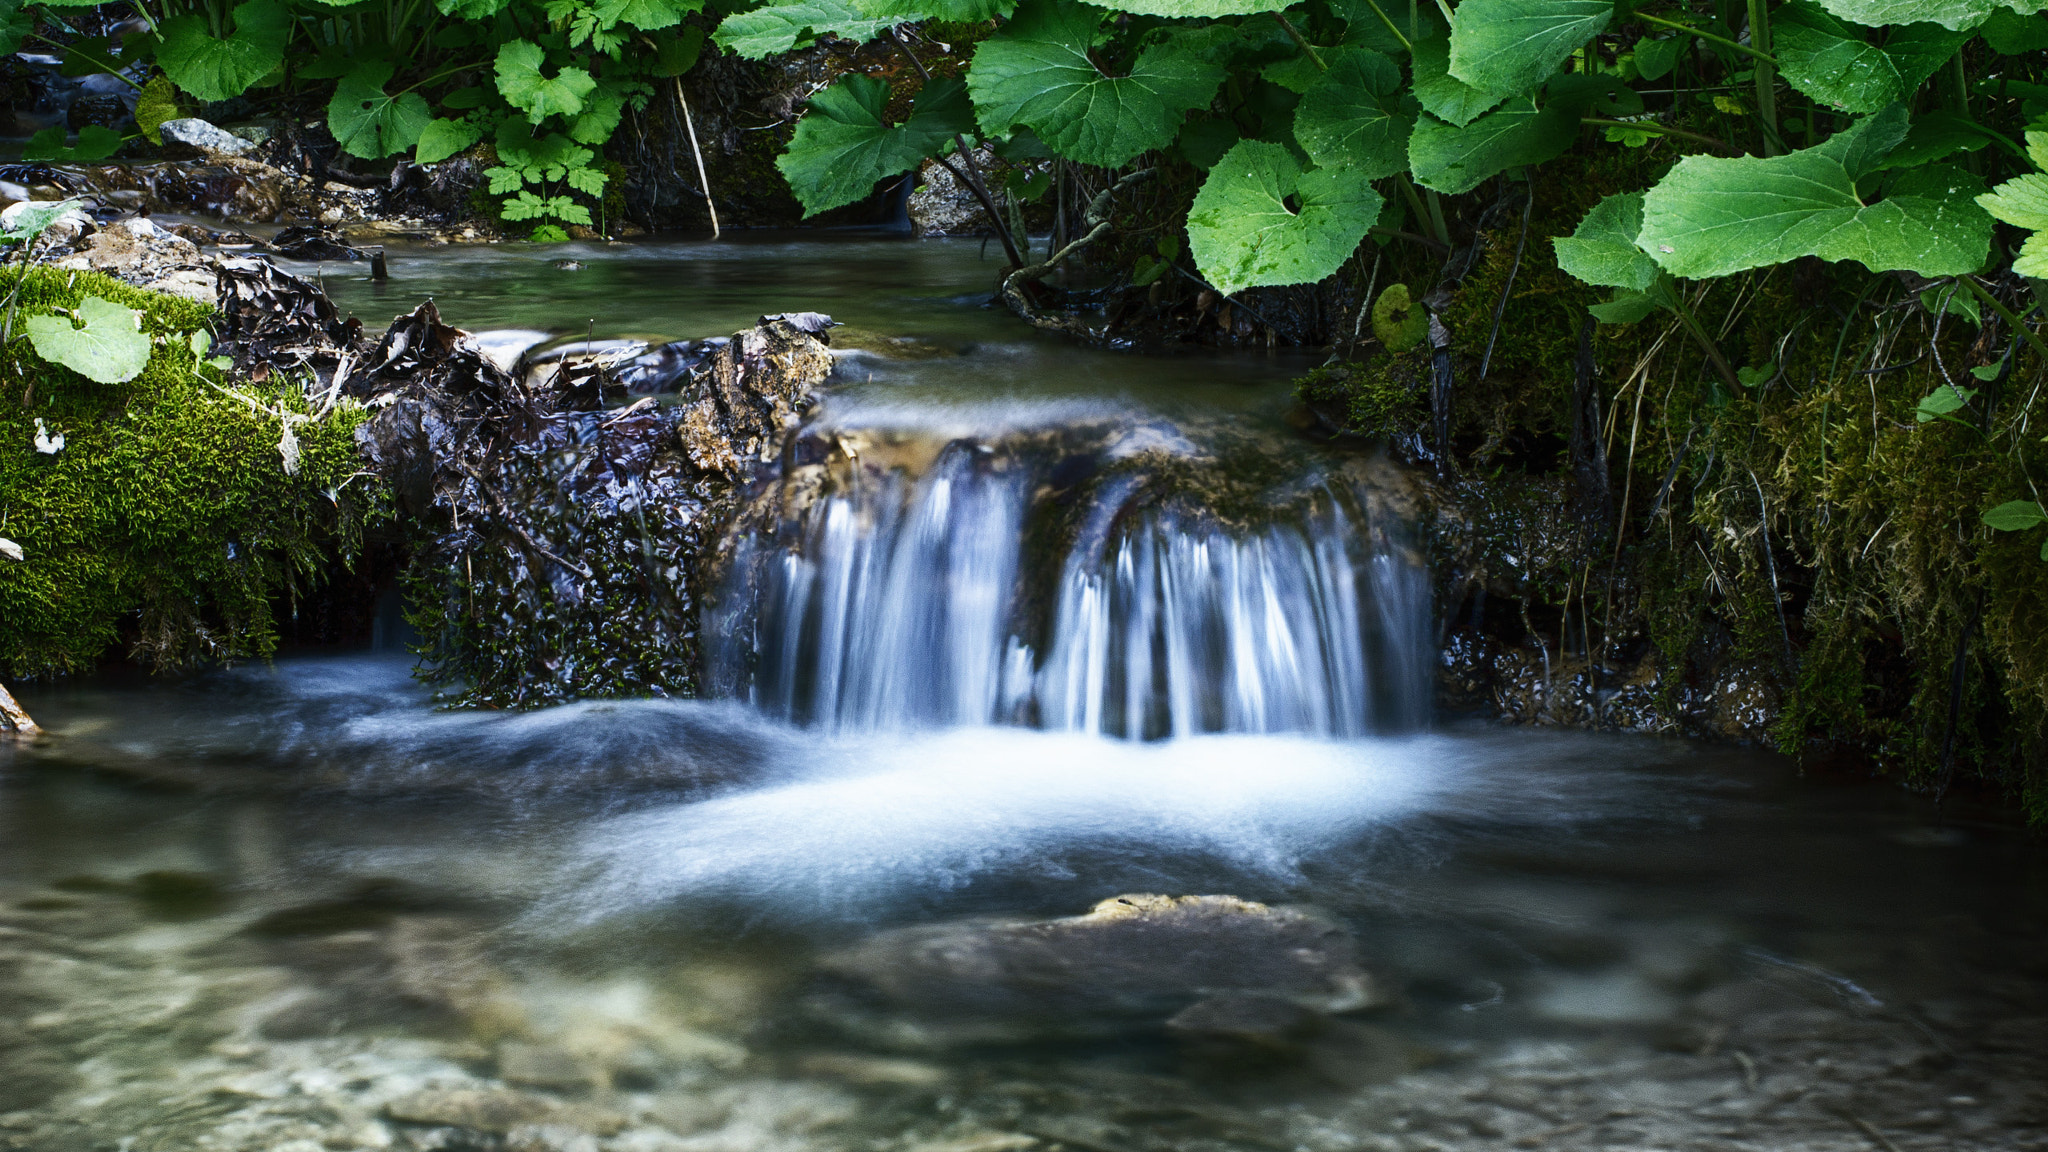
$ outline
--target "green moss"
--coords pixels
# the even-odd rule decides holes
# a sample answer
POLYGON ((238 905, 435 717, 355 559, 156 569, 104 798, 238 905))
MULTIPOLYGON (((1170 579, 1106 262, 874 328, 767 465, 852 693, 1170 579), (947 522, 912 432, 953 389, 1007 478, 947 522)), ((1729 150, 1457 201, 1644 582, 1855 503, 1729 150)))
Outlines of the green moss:
MULTIPOLYGON (((21 545, 24 561, 0 560, 0 666, 20 677, 89 669, 126 635, 137 658, 160 668, 183 668, 205 660, 265 656, 274 649, 273 600, 295 596, 316 580, 331 551, 352 554, 364 520, 381 506, 358 472, 353 432, 366 413, 353 403, 294 429, 301 453, 296 475, 286 475, 280 450, 281 420, 221 391, 218 370, 200 365, 186 337, 207 324, 212 311, 204 305, 134 288, 97 273, 0 269, 0 297, 21 283, 13 339, 0 349, 0 535, 21 545), (101 385, 41 360, 21 333, 23 317, 71 306, 90 293, 143 311, 143 330, 160 340, 142 376, 123 385, 101 385), (40 454, 32 444, 36 418, 66 439, 60 453, 40 454)), ((300 384, 281 374, 262 384, 233 381, 234 389, 275 411, 309 414, 300 384)))
POLYGON ((1390 439, 1412 434, 1426 418, 1426 384, 1420 370, 1427 353, 1412 353, 1402 357, 1379 357, 1372 361, 1341 362, 1318 367, 1296 383, 1299 396, 1310 404, 1342 411, 1346 431, 1369 438, 1390 439))

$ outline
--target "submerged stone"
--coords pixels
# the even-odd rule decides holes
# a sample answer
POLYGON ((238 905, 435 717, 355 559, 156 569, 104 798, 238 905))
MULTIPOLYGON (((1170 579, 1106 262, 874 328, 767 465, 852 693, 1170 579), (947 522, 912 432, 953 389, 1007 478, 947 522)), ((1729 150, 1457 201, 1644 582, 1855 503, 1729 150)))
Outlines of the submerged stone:
POLYGON ((1225 895, 1182 896, 1128 895, 1102 901, 1085 915, 1042 921, 967 921, 887 931, 825 959, 823 968, 890 1013, 932 1021, 938 1026, 887 1029, 899 1041, 1021 1038, 1042 1026, 1056 1032, 1125 1026, 1134 1021, 1180 1019, 1186 1031, 1212 1033, 1287 1031, 1315 1015, 1356 1010, 1379 1000, 1370 977, 1357 963, 1355 944, 1345 929, 1309 909, 1266 905, 1225 895), (1004 1022, 987 1029, 970 1022, 1004 1022))

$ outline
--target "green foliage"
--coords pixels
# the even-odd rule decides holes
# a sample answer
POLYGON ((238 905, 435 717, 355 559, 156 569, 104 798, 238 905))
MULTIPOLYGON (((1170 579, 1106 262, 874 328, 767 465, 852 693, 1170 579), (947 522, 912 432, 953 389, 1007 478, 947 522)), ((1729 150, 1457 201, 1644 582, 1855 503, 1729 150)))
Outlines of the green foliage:
POLYGON ((184 117, 185 113, 178 103, 176 88, 168 76, 159 74, 151 79, 140 93, 134 115, 139 129, 146 139, 160 146, 163 142, 159 130, 163 123, 184 117))
POLYGON ((1372 305, 1371 320, 1373 333, 1387 351, 1396 354, 1404 353, 1422 343, 1428 332, 1426 311, 1412 297, 1406 285, 1397 283, 1383 290, 1372 305))
POLYGON ((776 162, 810 215, 866 197, 878 181, 908 171, 924 159, 949 149, 956 135, 973 132, 973 119, 963 84, 957 80, 937 80, 926 86, 918 96, 912 115, 902 125, 889 125, 882 111, 889 95, 886 83, 872 77, 852 73, 814 96, 789 148, 776 162))
POLYGON ((395 68, 389 62, 371 61, 341 79, 328 106, 328 127, 345 151, 361 158, 377 159, 411 149, 434 118, 426 100, 414 91, 393 96, 383 91, 395 68))
POLYGON ((1099 11, 1085 5, 1048 0, 1029 0, 1000 34, 978 44, 967 82, 981 127, 992 136, 1006 136, 1017 126, 1029 128, 1058 154, 1085 163, 1113 168, 1172 141, 1186 113, 1209 102, 1223 78, 1224 70, 1206 59, 1202 43, 1186 33, 1169 33, 1163 41, 1139 50, 1123 76, 1109 75, 1089 56, 1102 21, 1099 11))
POLYGON ((1781 9, 1773 24, 1773 47, 1787 79, 1800 91, 1827 105, 1858 115, 1876 112, 1908 96, 1947 62, 1971 35, 1969 31, 1953 32, 1931 23, 1911 23, 1893 29, 1880 46, 1870 42, 1868 32, 1837 20, 1817 6, 1800 0, 1781 9))
POLYGON ((1235 145, 1209 173, 1188 215, 1189 246, 1197 262, 1218 290, 1228 295, 1250 286, 1313 282, 1329 276, 1350 256, 1375 220, 1384 201, 1369 185, 1338 169, 1304 170, 1285 146, 1247 139, 1235 145))
POLYGON ((1520 94, 1540 86, 1586 41, 1606 27, 1614 6, 1606 0, 1465 0, 1454 12, 1449 42, 1448 74, 1479 91, 1504 95, 1520 94))
POLYGON ((269 76, 283 65, 286 45, 292 33, 292 17, 285 5, 274 0, 249 0, 233 9, 234 32, 222 39, 213 35, 204 16, 183 15, 164 20, 158 29, 161 41, 157 57, 160 68, 183 90, 204 101, 230 100, 269 76))
POLYGON ((1353 48, 1336 55, 1327 73, 1305 91, 1295 111, 1294 128, 1296 140, 1317 167, 1347 169, 1355 178, 1370 180, 1393 175, 1407 167, 1407 141, 1413 129, 1414 115, 1402 107, 1400 69, 1391 59, 1369 49, 1353 48))
MULTIPOLYGON (((2021 275, 2048 279, 2048 174, 2038 171, 2020 175, 1977 198, 1977 203, 1996 219, 2030 232, 2013 264, 2013 270, 2021 275)), ((2048 169, 2048 131, 2031 131, 2027 133, 2028 153, 2037 169, 2048 169)))
POLYGON ((72 163, 92 163, 113 155, 120 147, 122 138, 118 132, 100 125, 87 125, 79 131, 76 145, 66 145, 64 128, 54 127, 37 132, 23 147, 22 158, 29 162, 72 163))
POLYGON ((68 367, 88 379, 101 384, 125 383, 140 375, 152 355, 152 340, 141 332, 142 313, 96 296, 86 296, 72 314, 27 317, 24 325, 36 353, 48 361, 68 367))
POLYGON ((274 610, 309 586, 332 552, 351 553, 363 522, 381 506, 358 475, 353 430, 367 413, 350 403, 315 421, 297 381, 284 374, 237 389, 270 410, 263 413, 215 388, 191 338, 211 316, 207 306, 134 288, 95 273, 12 267, 0 271, 0 291, 17 293, 17 334, 0 355, 0 485, 0 533, 19 544, 24 559, 0 565, 0 668, 20 677, 89 669, 125 637, 135 657, 162 668, 183 668, 204 660, 266 656, 275 646, 274 610), (19 319, 50 319, 58 308, 85 311, 92 298, 140 315, 139 334, 150 350, 146 368, 127 382, 99 385, 41 359, 19 328, 19 319), (286 475, 279 449, 284 422, 272 411, 310 418, 295 425, 300 457, 296 475, 286 475), (37 420, 66 441, 54 455, 33 448, 37 420))
POLYGON ((804 47, 827 34, 864 42, 900 20, 896 15, 870 17, 846 0, 797 0, 791 3, 775 3, 725 17, 712 37, 714 43, 747 59, 758 59, 804 47))

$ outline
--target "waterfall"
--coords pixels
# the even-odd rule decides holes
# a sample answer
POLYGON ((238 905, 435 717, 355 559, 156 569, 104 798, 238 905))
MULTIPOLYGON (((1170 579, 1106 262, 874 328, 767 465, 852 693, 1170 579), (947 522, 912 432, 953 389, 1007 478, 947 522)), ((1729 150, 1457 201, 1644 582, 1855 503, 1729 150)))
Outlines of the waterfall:
POLYGON ((999 723, 1143 739, 1217 732, 1351 736, 1416 728, 1427 720, 1432 672, 1428 575, 1395 539, 1396 526, 1374 523, 1366 502, 1342 483, 1323 482, 1300 514, 1253 530, 1231 531, 1195 511, 1145 504, 1141 475, 1120 473, 1095 486, 1091 499, 1063 507, 1043 469, 975 444, 955 443, 920 478, 862 472, 808 509, 782 541, 744 541, 721 616, 707 620, 706 635, 726 638, 712 678, 771 715, 842 732, 999 723), (1043 539, 1069 536, 1064 555, 1047 564, 1043 539), (751 604, 751 628, 743 628, 731 603, 751 604))

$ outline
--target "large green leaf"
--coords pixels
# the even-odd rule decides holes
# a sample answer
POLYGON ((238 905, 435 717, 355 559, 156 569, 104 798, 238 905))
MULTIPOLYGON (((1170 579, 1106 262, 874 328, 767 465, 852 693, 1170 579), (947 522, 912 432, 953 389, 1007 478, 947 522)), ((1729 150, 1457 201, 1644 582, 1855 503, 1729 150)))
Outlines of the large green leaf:
POLYGON ((1247 139, 1234 146, 1209 173, 1190 210, 1187 224, 1191 252, 1204 277, 1226 296, 1251 286, 1314 283, 1334 273, 1356 248, 1378 216, 1383 200, 1365 181, 1340 171, 1321 169, 1304 172, 1290 149, 1278 144, 1247 139))
POLYGON ((1018 125, 1030 128, 1053 150, 1071 159, 1114 169, 1142 153, 1171 143, 1186 112, 1207 104, 1223 79, 1223 69, 1207 60, 1189 34, 1177 33, 1141 52, 1125 76, 1106 76, 1089 55, 1101 22, 1101 11, 1082 5, 1030 0, 1002 32, 977 46, 967 81, 981 127, 989 137, 1005 136, 1018 125))
POLYGON ((1820 0, 1827 10, 1841 19, 1869 26, 1919 22, 1933 22, 1951 30, 1974 28, 1998 9, 2005 8, 2023 14, 2040 10, 2041 5, 2033 0, 1820 0))
POLYGON ((1409 166, 1417 182, 1443 193, 1463 193, 1506 168, 1543 162, 1563 153, 1573 143, 1579 128, 1579 116, 1563 107, 1538 110, 1532 100, 1518 96, 1501 109, 1460 128, 1426 115, 1421 117, 1408 143, 1409 166))
POLYGON ((1910 23, 1892 30, 1882 48, 1868 42, 1862 29, 1843 23, 1807 0, 1796 0, 1773 15, 1773 47, 1785 78, 1802 92, 1816 100, 1854 114, 1872 113, 1908 96, 1948 61, 1973 33, 1949 30, 1932 23, 1910 23))
POLYGON ((792 3, 774 3, 746 12, 731 14, 721 22, 712 37, 716 44, 747 59, 758 59, 804 47, 827 35, 863 42, 873 38, 902 18, 893 16, 871 17, 858 10, 849 0, 798 0, 792 3))
POLYGON ((511 0, 436 0, 436 6, 443 14, 466 20, 488 20, 510 5, 511 0))
POLYGON ((1857 195, 1857 179, 1876 165, 1904 134, 1904 112, 1895 108, 1864 121, 1821 146, 1771 158, 1687 156, 1646 195, 1640 246, 1673 275, 1696 277, 1718 276, 1813 255, 1829 261, 1853 260, 1874 271, 1907 269, 1929 277, 1977 271, 1988 253, 1992 220, 1971 198, 1973 182, 1964 172, 1941 165, 1908 171, 1895 180, 1886 199, 1868 205, 1857 195))
POLYGON ((1563 271, 1589 284, 1642 292, 1651 287, 1661 273, 1657 263, 1636 244, 1642 222, 1644 194, 1631 192, 1605 196, 1586 216, 1571 236, 1558 238, 1553 242, 1557 263, 1563 271))
POLYGON ((882 112, 890 94, 884 80, 851 73, 813 97, 786 152, 776 162, 809 216, 865 197, 879 180, 908 171, 922 160, 948 147, 955 136, 973 130, 973 116, 961 81, 935 78, 920 92, 910 118, 902 125, 890 126, 882 112))
POLYGON ((1086 0, 1091 3, 1114 11, 1171 18, 1211 18, 1246 15, 1281 10, 1289 6, 1288 0, 1086 0))
POLYGON ((1414 115, 1401 107, 1401 71, 1389 58, 1367 49, 1353 47, 1334 54, 1328 73, 1305 93, 1294 114, 1294 137, 1317 167, 1347 168, 1360 180, 1378 179, 1401 171, 1407 167, 1407 141, 1414 125, 1414 115))
POLYGON ((271 0, 251 0, 234 8, 235 32, 224 40, 210 36, 205 20, 195 15, 169 18, 159 26, 158 64, 180 89, 204 101, 223 101, 239 95, 280 67, 291 28, 291 16, 284 6, 271 0))
POLYGON ((552 79, 544 75, 545 52, 539 45, 527 40, 514 40, 502 45, 496 57, 494 67, 498 92, 514 107, 526 113, 530 123, 538 124, 549 115, 573 116, 582 110, 585 98, 596 88, 596 81, 583 69, 564 65, 552 79))
POLYGON ((704 0, 601 0, 596 9, 596 14, 600 23, 608 26, 622 24, 644 31, 666 29, 680 23, 685 16, 702 10, 704 0))
POLYGON ((411 149, 434 118, 426 100, 415 91, 393 96, 382 90, 395 68, 388 62, 369 62, 338 82, 328 106, 328 128, 345 152, 366 159, 377 159, 411 149))
POLYGON ((1976 30, 1990 47, 2002 54, 2011 55, 2048 49, 2048 19, 2038 15, 2023 15, 2017 12, 2002 8, 1995 12, 1976 30))
POLYGON ((67 316, 35 316, 25 322, 33 348, 43 359, 69 368, 98 383, 111 384, 132 380, 145 369, 151 353, 151 339, 140 332, 141 312, 95 296, 85 296, 76 311, 79 327, 67 316))
POLYGON ((1450 75, 1448 71, 1449 43, 1440 37, 1412 42, 1413 93, 1423 109, 1438 119, 1457 127, 1463 127, 1501 103, 1503 97, 1479 90, 1450 75))
POLYGON ((1465 0, 1455 9, 1449 41, 1449 74, 1481 91, 1507 96, 1532 92, 1557 70, 1561 63, 1607 25, 1615 5, 1609 0, 1465 0))
POLYGON ((1016 0, 854 0, 854 7, 866 16, 904 22, 928 19, 949 22, 975 24, 1007 16, 1014 9, 1016 0))

